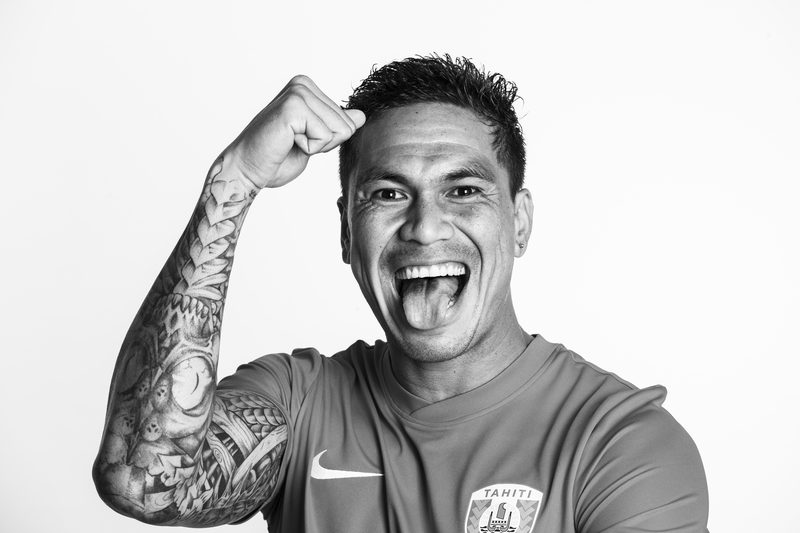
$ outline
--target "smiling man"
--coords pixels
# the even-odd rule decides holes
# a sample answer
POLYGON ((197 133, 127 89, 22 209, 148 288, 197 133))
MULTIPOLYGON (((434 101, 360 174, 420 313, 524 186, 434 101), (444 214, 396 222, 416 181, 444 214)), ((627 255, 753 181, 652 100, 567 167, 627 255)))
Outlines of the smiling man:
POLYGON ((348 175, 346 197, 338 202, 342 211, 344 260, 352 265, 355 276, 374 313, 387 333, 395 372, 413 379, 406 384, 414 394, 433 400, 448 398, 484 384, 517 357, 531 340, 516 321, 510 294, 510 281, 514 257, 521 256, 530 233, 532 208, 530 193, 513 186, 507 169, 499 162, 492 147, 492 128, 473 112, 450 103, 419 103, 383 111, 352 144, 359 155, 352 167, 342 169, 348 175))
POLYGON ((308 77, 296 76, 223 153, 211 168, 195 214, 139 311, 124 342, 113 377, 105 432, 93 473, 99 494, 114 510, 152 524, 204 526, 238 522, 261 510, 273 531, 485 532, 705 532, 708 500, 702 464, 692 440, 661 406, 667 391, 658 386, 642 390, 594 366, 567 349, 526 332, 516 319, 509 286, 514 262, 526 249, 533 211, 530 193, 523 188, 525 148, 514 108, 517 88, 499 75, 488 75, 466 59, 432 56, 395 62, 373 72, 354 93, 346 109, 339 108, 308 77), (301 174, 310 156, 340 147, 342 253, 387 337, 371 346, 360 341, 330 358, 310 349, 261 357, 216 384, 220 324, 235 244, 248 209, 261 190, 285 185, 301 174))

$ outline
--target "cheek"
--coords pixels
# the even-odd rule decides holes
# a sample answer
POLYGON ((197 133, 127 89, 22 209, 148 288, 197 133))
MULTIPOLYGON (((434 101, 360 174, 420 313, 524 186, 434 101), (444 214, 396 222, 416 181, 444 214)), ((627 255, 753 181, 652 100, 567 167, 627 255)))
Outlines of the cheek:
POLYGON ((506 283, 506 279, 510 276, 510 271, 514 261, 515 229, 513 217, 494 212, 489 216, 485 212, 478 216, 459 219, 463 231, 477 248, 480 255, 481 265, 483 272, 482 276, 492 282, 506 283))
MULTIPOLYGON (((367 263, 373 263, 378 260, 393 232, 393 223, 375 211, 365 211, 350 221, 351 235, 351 253, 361 260, 367 263)), ((364 264, 363 268, 368 269, 369 265, 364 264)))
POLYGON ((466 210, 459 213, 457 224, 468 237, 480 247, 487 249, 503 249, 507 247, 509 242, 513 240, 514 228, 513 218, 494 211, 480 210, 476 209, 471 211, 466 210))
POLYGON ((380 231, 376 231, 376 227, 371 218, 363 216, 353 221, 351 227, 350 264, 353 274, 363 291, 369 290, 371 273, 376 271, 385 243, 380 231))

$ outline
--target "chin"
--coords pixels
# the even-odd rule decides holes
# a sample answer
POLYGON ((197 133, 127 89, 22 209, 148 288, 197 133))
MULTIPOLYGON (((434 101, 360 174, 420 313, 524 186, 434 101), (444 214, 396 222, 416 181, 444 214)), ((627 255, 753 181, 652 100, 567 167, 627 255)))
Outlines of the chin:
POLYGON ((449 361, 457 358, 466 352, 472 341, 472 336, 462 335, 433 334, 426 332, 421 334, 401 335, 391 335, 392 344, 396 345, 405 357, 417 363, 439 363, 449 361))

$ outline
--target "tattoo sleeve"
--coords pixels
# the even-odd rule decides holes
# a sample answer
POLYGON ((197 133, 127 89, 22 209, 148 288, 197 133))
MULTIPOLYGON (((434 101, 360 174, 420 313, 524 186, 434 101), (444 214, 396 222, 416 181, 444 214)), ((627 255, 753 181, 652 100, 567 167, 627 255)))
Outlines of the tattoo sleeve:
POLYGON ((287 438, 286 422, 278 408, 264 397, 249 392, 215 391, 221 319, 235 245, 244 218, 256 192, 226 169, 222 156, 212 167, 198 205, 182 237, 155 282, 125 338, 113 375, 105 431, 93 473, 99 495, 115 510, 146 522, 170 525, 210 526, 238 521, 256 510, 273 494, 287 438))

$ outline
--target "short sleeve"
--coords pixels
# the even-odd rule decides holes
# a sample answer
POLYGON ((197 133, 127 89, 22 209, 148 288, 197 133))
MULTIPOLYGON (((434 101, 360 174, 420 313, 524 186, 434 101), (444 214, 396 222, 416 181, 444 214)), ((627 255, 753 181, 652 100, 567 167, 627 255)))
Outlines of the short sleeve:
POLYGON ((708 501, 706 478, 698 450, 689 435, 661 405, 666 392, 661 386, 648 389, 618 393, 607 399, 595 415, 583 447, 578 481, 575 486, 576 530, 582 533, 642 533, 646 532, 707 533, 708 501))
MULTIPOLYGON (((235 373, 222 379, 217 388, 219 392, 232 391, 243 393, 252 393, 269 400, 281 413, 287 425, 287 444, 283 454, 277 480, 277 486, 282 488, 285 482, 287 466, 291 458, 297 416, 307 394, 317 378, 323 357, 314 349, 295 350, 292 354, 273 354, 264 356, 239 367, 235 373)), ((273 497, 259 510, 266 515, 280 498, 282 490, 273 497)), ((254 510, 251 514, 235 523, 241 523, 247 520, 258 511, 254 510)))
POLYGON ((307 393, 318 376, 323 356, 313 348, 294 350, 291 355, 285 353, 265 355, 249 363, 240 366, 235 373, 222 379, 219 383, 218 390, 226 390, 247 391, 262 395, 276 404, 284 413, 291 427, 298 411, 307 393))

